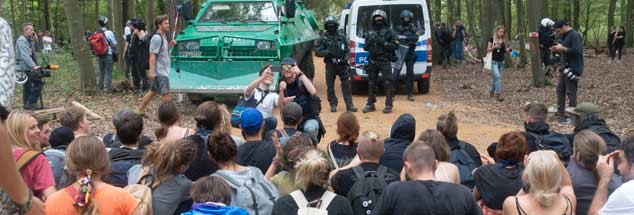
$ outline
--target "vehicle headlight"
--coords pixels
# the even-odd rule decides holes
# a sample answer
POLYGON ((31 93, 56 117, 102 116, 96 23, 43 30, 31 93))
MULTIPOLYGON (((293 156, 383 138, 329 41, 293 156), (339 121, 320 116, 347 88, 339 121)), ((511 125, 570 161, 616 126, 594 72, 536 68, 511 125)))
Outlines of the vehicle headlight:
POLYGON ((199 50, 200 46, 200 45, 199 41, 186 41, 181 43, 179 49, 184 50, 199 50))
POLYGON ((272 41, 257 41, 256 44, 256 48, 259 49, 275 49, 275 43, 272 41))

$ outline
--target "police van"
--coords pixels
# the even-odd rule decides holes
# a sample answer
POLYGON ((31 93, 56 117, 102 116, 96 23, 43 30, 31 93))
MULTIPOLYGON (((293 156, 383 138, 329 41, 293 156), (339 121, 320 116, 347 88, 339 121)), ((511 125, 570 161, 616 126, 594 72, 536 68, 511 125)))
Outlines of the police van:
MULTIPOLYGON (((420 29, 420 34, 415 51, 417 56, 414 68, 415 81, 417 82, 417 87, 420 94, 428 93, 430 88, 430 78, 432 62, 432 50, 430 16, 427 5, 427 1, 423 0, 357 0, 347 4, 346 8, 342 11, 340 19, 340 29, 346 34, 349 41, 350 49, 351 82, 354 91, 367 87, 367 74, 364 68, 368 63, 368 52, 363 49, 365 42, 364 35, 372 29, 371 16, 372 12, 378 9, 385 11, 387 15, 387 21, 391 29, 396 29, 397 26, 401 24, 400 13, 406 9, 412 11, 414 15, 413 20, 414 24, 420 29)), ((406 66, 403 65, 398 79, 402 82, 406 79, 406 66)))

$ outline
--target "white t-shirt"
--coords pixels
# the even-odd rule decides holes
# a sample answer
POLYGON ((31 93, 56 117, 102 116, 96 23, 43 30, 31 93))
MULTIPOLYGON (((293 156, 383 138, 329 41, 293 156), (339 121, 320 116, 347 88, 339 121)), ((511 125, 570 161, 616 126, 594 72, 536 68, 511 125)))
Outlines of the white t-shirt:
POLYGON ((623 184, 612 193, 609 197, 607 202, 599 212, 599 214, 604 215, 617 215, 634 214, 634 195, 631 194, 634 193, 634 180, 630 180, 630 181, 623 184))
POLYGON ((51 47, 52 42, 53 42, 51 37, 47 36, 45 36, 42 38, 43 44, 43 49, 48 50, 52 50, 52 45, 51 47))
MULTIPOLYGON (((279 96, 277 93, 273 92, 269 92, 264 99, 257 107, 258 110, 262 113, 263 117, 264 118, 268 118, 273 116, 273 109, 278 106, 278 100, 279 96)), ((256 88, 253 92, 253 98, 258 101, 260 101, 264 96, 264 92, 258 88, 256 88)), ((248 100, 252 97, 247 97, 246 94, 246 89, 245 92, 245 97, 247 101, 248 100)))

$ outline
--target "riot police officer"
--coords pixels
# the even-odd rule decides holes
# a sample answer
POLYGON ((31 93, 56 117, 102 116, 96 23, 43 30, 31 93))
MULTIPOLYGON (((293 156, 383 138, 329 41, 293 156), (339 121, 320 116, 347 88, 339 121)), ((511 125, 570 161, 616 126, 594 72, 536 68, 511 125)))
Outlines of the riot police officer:
POLYGON ((335 112, 338 104, 338 100, 335 94, 334 83, 337 76, 338 75, 341 81, 341 88, 347 111, 353 112, 357 112, 357 108, 354 107, 351 94, 350 78, 348 65, 349 53, 349 47, 345 37, 338 30, 339 25, 334 17, 330 16, 325 19, 324 26, 326 31, 319 40, 317 44, 316 53, 317 57, 323 57, 326 65, 326 73, 327 95, 331 112, 335 112))
POLYGON ((393 97, 394 93, 392 83, 394 81, 392 75, 391 63, 397 60, 395 52, 398 46, 396 39, 396 34, 388 26, 386 18, 386 14, 383 10, 377 9, 371 15, 371 19, 373 28, 369 33, 365 35, 365 43, 364 50, 369 51, 369 61, 366 69, 369 81, 368 100, 366 105, 363 110, 364 113, 372 112, 376 110, 375 106, 376 98, 375 92, 377 82, 379 79, 379 73, 381 74, 386 92, 386 99, 383 113, 391 113, 393 105, 393 97))
POLYGON ((409 101, 414 101, 413 91, 414 73, 414 64, 417 57, 415 52, 416 44, 418 41, 420 33, 418 27, 413 22, 414 14, 409 10, 404 10, 400 13, 401 25, 397 26, 396 31, 399 44, 398 55, 399 59, 394 68, 394 78, 395 80, 393 84, 394 92, 396 92, 399 77, 403 64, 405 64, 407 68, 406 73, 406 85, 409 101))

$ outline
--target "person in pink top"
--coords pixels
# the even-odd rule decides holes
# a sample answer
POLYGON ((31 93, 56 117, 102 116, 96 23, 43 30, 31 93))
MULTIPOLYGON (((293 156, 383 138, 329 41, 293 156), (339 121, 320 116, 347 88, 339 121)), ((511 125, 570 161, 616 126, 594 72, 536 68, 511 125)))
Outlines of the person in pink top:
MULTIPOLYGON (((41 151, 39 138, 40 134, 36 118, 26 113, 20 112, 12 112, 6 121, 6 125, 10 143, 11 141, 13 157, 18 162, 22 156, 29 156, 29 151, 38 153, 41 151)), ((36 197, 45 200, 55 192, 55 183, 52 170, 46 157, 42 154, 38 154, 22 166, 18 166, 25 183, 33 192, 36 197)))

